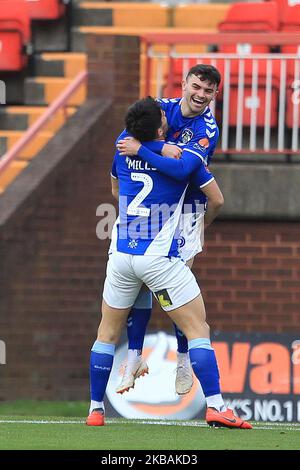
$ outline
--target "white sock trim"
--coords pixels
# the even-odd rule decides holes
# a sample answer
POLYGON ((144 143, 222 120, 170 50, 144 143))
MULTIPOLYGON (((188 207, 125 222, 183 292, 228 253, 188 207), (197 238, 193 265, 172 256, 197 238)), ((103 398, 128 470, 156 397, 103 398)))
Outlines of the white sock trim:
POLYGON ((221 394, 217 394, 212 396, 206 397, 206 399, 207 407, 211 407, 216 409, 219 411, 223 411, 225 410, 225 406, 222 395, 221 394))
POLYGON ((91 400, 89 412, 89 415, 94 409, 101 408, 105 411, 104 405, 103 401, 99 402, 97 401, 91 400))

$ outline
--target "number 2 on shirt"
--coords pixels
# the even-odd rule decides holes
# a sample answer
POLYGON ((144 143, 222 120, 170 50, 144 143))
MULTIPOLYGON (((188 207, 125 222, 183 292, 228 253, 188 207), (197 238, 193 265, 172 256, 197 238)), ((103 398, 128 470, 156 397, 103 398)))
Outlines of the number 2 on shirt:
POLYGON ((133 216, 138 216, 149 217, 150 213, 150 209, 145 207, 141 207, 142 202, 143 202, 153 189, 153 182, 152 178, 148 174, 140 173, 131 173, 131 179, 134 181, 143 182, 143 187, 130 203, 127 209, 127 214, 133 216))

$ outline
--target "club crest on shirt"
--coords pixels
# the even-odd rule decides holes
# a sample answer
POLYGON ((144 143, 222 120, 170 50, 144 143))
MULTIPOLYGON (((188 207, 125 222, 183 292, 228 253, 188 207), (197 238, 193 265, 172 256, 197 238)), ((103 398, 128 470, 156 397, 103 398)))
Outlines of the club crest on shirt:
POLYGON ((185 129, 182 133, 181 138, 181 142, 182 140, 183 144, 187 144, 192 138, 193 137, 193 133, 191 129, 185 129))

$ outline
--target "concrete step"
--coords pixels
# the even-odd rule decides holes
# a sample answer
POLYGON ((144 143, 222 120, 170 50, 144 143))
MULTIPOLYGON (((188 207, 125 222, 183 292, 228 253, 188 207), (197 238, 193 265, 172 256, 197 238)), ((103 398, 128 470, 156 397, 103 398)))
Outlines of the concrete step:
MULTIPOLYGON (((18 160, 31 160, 46 144, 53 136, 55 133, 47 131, 42 131, 30 142, 18 156, 18 160)), ((2 154, 11 149, 16 143, 24 134, 24 132, 18 131, 0 131, 0 146, 3 151, 4 148, 4 152, 2 154)))
MULTIPOLYGON (((41 107, 19 106, 8 106, 0 108, 0 130, 14 130, 19 131, 26 130, 46 111, 47 107, 39 106, 41 107)), ((46 131, 55 132, 63 125, 67 118, 76 112, 76 108, 71 106, 66 108, 66 110, 59 110, 45 126, 42 130, 46 131)))
POLYGON ((94 2, 86 1, 74 6, 73 20, 72 22, 73 26, 126 26, 132 27, 136 26, 145 27, 164 27, 171 26, 171 10, 166 3, 151 3, 114 2, 110 3, 104 2, 94 2))
MULTIPOLYGON (((44 105, 52 103, 59 95, 73 80, 72 78, 52 77, 28 77, 25 82, 25 86, 24 101, 26 105, 44 105)), ((68 104, 70 106, 79 106, 86 100, 86 86, 84 85, 73 95, 68 104)))
POLYGON ((87 66, 87 56, 84 54, 73 52, 66 53, 46 53, 40 54, 35 57, 34 66, 34 75, 44 77, 67 77, 71 78, 74 77, 83 70, 86 70, 87 66))
POLYGON ((74 4, 72 14, 72 25, 75 26, 91 25, 106 26, 113 26, 113 11, 110 3, 106 3, 99 9, 99 2, 91 2, 86 6, 85 1, 80 4, 74 4))

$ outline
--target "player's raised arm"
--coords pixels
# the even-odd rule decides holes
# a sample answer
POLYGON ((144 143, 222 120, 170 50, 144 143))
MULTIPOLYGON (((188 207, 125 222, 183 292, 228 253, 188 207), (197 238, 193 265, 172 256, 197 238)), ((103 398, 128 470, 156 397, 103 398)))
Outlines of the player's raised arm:
POLYGON ((192 173, 198 168, 202 165, 201 159, 195 155, 190 155, 184 151, 180 159, 165 158, 152 152, 144 146, 137 140, 133 139, 132 144, 135 148, 135 154, 155 168, 162 173, 178 181, 182 181, 187 180, 192 173))
MULTIPOLYGON (((168 144, 163 141, 156 140, 158 141, 142 142, 142 143, 148 150, 166 157, 174 158, 179 159, 182 153, 182 149, 174 144, 168 144)), ((135 155, 134 151, 135 147, 132 147, 132 143, 133 137, 128 136, 118 141, 116 146, 121 156, 131 156, 135 155)))

